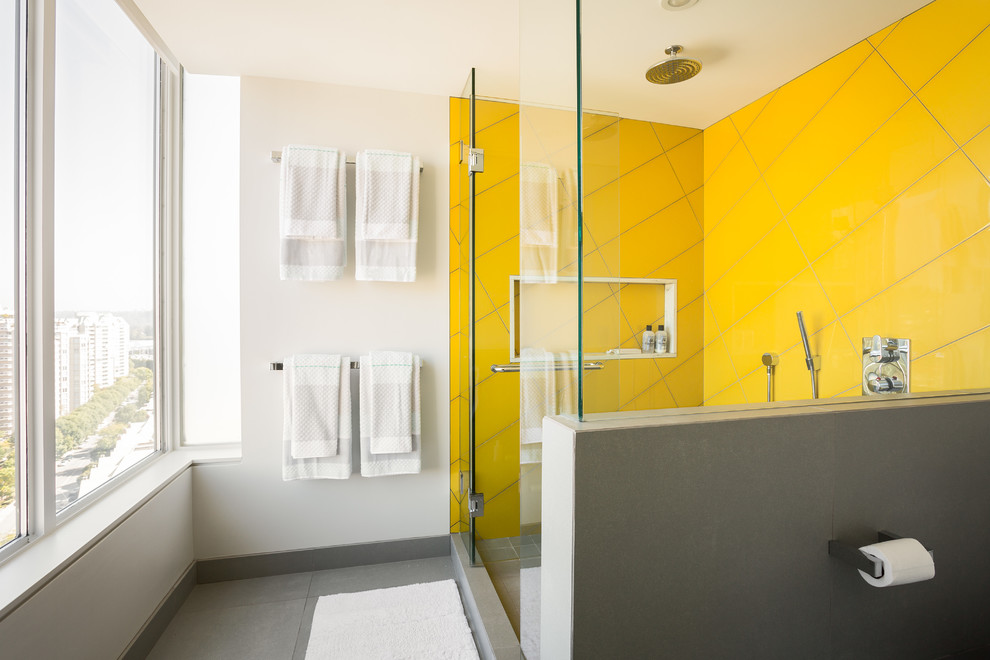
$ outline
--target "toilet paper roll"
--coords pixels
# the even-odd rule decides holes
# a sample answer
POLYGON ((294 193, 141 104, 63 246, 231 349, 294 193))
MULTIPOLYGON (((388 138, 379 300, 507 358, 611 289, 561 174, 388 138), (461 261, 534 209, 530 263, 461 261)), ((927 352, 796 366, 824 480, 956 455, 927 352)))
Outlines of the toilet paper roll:
POLYGON ((934 562, 932 557, 920 542, 912 538, 900 538, 861 547, 860 550, 867 556, 880 560, 883 565, 883 575, 879 578, 875 578, 862 571, 859 571, 865 581, 874 587, 885 587, 922 581, 932 579, 935 574, 934 562))

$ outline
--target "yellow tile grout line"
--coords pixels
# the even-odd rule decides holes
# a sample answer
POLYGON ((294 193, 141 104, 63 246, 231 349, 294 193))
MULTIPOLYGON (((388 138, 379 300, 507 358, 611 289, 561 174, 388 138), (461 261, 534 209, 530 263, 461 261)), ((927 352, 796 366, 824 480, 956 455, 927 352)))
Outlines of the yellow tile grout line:
POLYGON ((982 332, 990 330, 990 324, 986 324, 978 329, 971 331, 923 354, 912 358, 910 363, 913 363, 924 358, 925 358, 958 342, 973 336, 982 332))
MULTIPOLYGON (((703 185, 708 183, 711 178, 723 165, 731 152, 742 138, 742 134, 738 130, 731 118, 733 114, 746 107, 744 106, 716 122, 711 125, 713 126, 717 123, 728 120, 730 124, 739 138, 726 152, 722 158, 710 173, 708 177, 703 179, 703 185)), ((768 93, 771 97, 764 106, 753 119, 747 128, 747 132, 751 128, 770 105, 783 86, 782 85, 768 93)))
MULTIPOLYGON (((918 87, 918 91, 921 91, 930 83, 947 67, 978 39, 990 26, 989 24, 981 30, 957 52, 949 58, 944 65, 937 70, 933 75, 918 87)), ((879 49, 875 48, 882 58, 884 56, 879 53, 879 49)), ((892 70, 895 69, 888 63, 892 70)), ((886 58, 883 59, 886 63, 886 58)), ((912 88, 912 93, 915 93, 912 88)))
MULTIPOLYGON (((875 45, 871 42, 868 40, 874 35, 871 35, 871 37, 867 37, 866 42, 867 40, 870 44, 872 46, 876 49, 878 49, 880 45, 882 45, 896 30, 902 23, 903 21, 907 16, 905 16, 898 20, 894 23, 890 25, 886 26, 891 28, 889 32, 885 35, 883 39, 881 39, 879 43, 875 44, 875 45)), ((907 15, 910 16, 910 14, 907 15)), ((882 28, 885 29, 887 28, 882 28)))

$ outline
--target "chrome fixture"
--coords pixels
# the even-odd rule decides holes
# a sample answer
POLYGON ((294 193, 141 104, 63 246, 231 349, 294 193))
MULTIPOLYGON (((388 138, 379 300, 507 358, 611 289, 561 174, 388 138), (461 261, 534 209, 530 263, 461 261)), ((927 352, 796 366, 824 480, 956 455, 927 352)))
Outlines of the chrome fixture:
POLYGON ((779 356, 775 353, 764 353, 762 356, 762 363, 766 366, 767 382, 767 402, 773 402, 773 384, 774 368, 779 362, 779 356))
POLYGON ((646 79, 650 82, 656 84, 671 84, 685 81, 695 76, 701 71, 702 65, 699 60, 683 57, 677 54, 684 48, 679 45, 671 45, 664 50, 670 57, 651 66, 646 73, 646 79))
POLYGON ((871 338, 863 337, 863 394, 869 395, 887 393, 909 393, 910 353, 910 340, 906 339, 883 337, 876 335, 871 338))
MULTIPOLYGON (((557 371, 578 370, 577 363, 572 361, 550 363, 540 362, 519 363, 503 364, 494 364, 490 366, 493 373, 514 373, 522 371, 542 371, 548 368, 557 371)), ((584 363, 584 370, 600 370, 604 369, 605 365, 602 361, 584 363)))
POLYGON ((698 3, 698 0, 660 0, 660 4, 663 9, 674 11, 678 11, 686 9, 698 3))
POLYGON ((809 343, 803 319, 803 312, 798 311, 797 316, 798 324, 806 358, 806 364, 811 374, 811 380, 812 398, 817 400, 818 394, 817 372, 821 369, 821 356, 811 356, 809 343))

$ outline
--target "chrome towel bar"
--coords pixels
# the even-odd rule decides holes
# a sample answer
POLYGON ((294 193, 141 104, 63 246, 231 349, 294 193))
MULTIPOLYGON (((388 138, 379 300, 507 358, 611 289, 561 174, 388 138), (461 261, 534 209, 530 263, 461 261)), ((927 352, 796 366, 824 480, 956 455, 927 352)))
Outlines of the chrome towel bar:
MULTIPOLYGON (((520 363, 513 363, 509 364, 494 364, 490 366, 493 373, 514 373, 522 371, 541 371, 545 369, 547 363, 525 363, 525 365, 520 363)), ((577 370, 577 365, 573 362, 553 363, 553 371, 577 370)), ((584 362, 584 370, 600 370, 605 368, 604 362, 584 362)))

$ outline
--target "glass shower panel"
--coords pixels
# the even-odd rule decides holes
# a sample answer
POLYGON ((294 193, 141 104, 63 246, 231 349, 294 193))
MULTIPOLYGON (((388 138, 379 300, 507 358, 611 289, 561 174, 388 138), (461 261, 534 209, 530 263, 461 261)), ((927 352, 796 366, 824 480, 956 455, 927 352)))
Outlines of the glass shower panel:
POLYGON ((582 204, 579 155, 582 122, 578 116, 575 3, 558 0, 530 0, 520 4, 519 212, 518 271, 512 289, 513 355, 519 366, 519 495, 518 588, 519 631, 523 655, 531 660, 540 657, 540 560, 542 517, 542 420, 546 415, 579 415, 579 375, 582 365, 579 337, 582 257, 580 242, 582 204))

